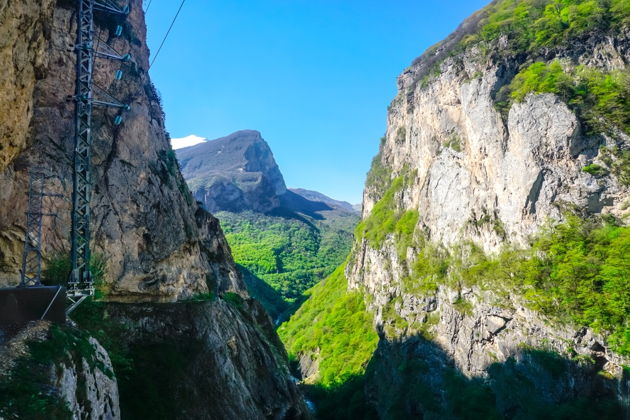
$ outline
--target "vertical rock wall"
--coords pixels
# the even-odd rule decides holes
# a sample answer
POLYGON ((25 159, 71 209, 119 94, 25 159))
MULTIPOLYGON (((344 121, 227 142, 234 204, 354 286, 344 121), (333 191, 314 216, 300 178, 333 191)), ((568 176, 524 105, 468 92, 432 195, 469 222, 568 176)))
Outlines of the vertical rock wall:
MULTIPOLYGON (((122 54, 129 52, 133 58, 129 63, 97 59, 95 69, 96 97, 108 100, 104 91, 108 91, 120 101, 131 105, 131 111, 123 112, 124 122, 119 127, 112 124, 117 111, 95 107, 93 146, 94 190, 92 205, 93 246, 95 254, 101 255, 107 266, 106 281, 112 299, 135 300, 139 299, 172 300, 208 290, 208 285, 224 290, 245 291, 232 263, 228 247, 217 223, 210 215, 196 218, 197 207, 179 171, 175 156, 170 147, 158 94, 147 74, 149 54, 141 1, 131 1, 131 14, 124 22, 124 35, 116 39, 112 33, 118 21, 98 14, 96 31, 101 50, 106 43, 122 54), (123 80, 115 80, 114 75, 119 68, 124 71, 123 80)), ((76 28, 75 1, 59 0, 53 12, 45 8, 34 14, 32 26, 47 28, 47 42, 41 38, 35 45, 16 45, 16 51, 31 51, 40 79, 30 78, 30 90, 23 91, 26 103, 32 102, 32 119, 26 111, 19 115, 28 135, 21 154, 18 148, 4 158, 4 165, 0 167, 0 284, 11 284, 17 281, 26 202, 27 169, 35 166, 42 167, 51 177, 46 187, 52 192, 63 194, 64 199, 47 199, 47 209, 58 214, 57 218, 44 218, 44 255, 48 259, 67 254, 70 222, 71 164, 73 145, 73 103, 65 98, 74 92, 74 54, 68 49, 74 44, 76 28)))
POLYGON ((11 0, 0 3, 0 60, 3 64, 3 70, 0 75, 0 107, 3 111, 0 117, 0 173, 26 146, 29 121, 33 111, 33 92, 37 81, 45 77, 48 63, 47 44, 51 34, 51 20, 54 4, 53 0, 38 1, 34 0, 11 0))
MULTIPOLYGON (((611 172, 593 175, 582 169, 604 157, 601 147, 629 149, 630 139, 621 129, 606 132, 586 130, 584 120, 555 93, 530 94, 503 114, 495 102, 498 90, 511 81, 517 72, 533 62, 559 60, 570 66, 584 65, 603 71, 627 71, 630 64, 629 33, 627 28, 615 33, 591 31, 568 45, 545 48, 531 56, 500 54, 507 44, 506 37, 491 44, 453 51, 454 46, 480 18, 478 13, 460 27, 459 31, 415 61, 398 79, 399 92, 388 111, 388 126, 373 175, 380 174, 382 185, 399 176, 406 178, 392 199, 395 215, 410 211, 419 216, 414 230, 421 243, 402 245, 393 232, 378 246, 363 238, 357 242, 346 271, 350 288, 365 291, 367 308, 373 311, 382 342, 367 372, 367 395, 386 419, 395 405, 407 416, 436 413, 459 418, 450 405, 469 386, 481 392, 469 400, 480 401, 484 392, 491 396, 486 405, 496 397, 497 408, 507 417, 528 412, 517 399, 503 392, 508 377, 515 378, 510 387, 528 386, 527 397, 559 406, 585 397, 597 402, 592 407, 606 407, 603 397, 628 406, 627 359, 607 348, 605 336, 570 324, 564 325, 526 307, 522 298, 507 291, 455 284, 441 284, 429 291, 412 291, 409 284, 415 262, 426 243, 445 250, 471 242, 490 255, 505 246, 527 247, 531 238, 547 225, 562 221, 566 211, 578 209, 583 216, 612 216, 623 222, 630 214, 630 188, 611 172), (556 356, 562 369, 550 376, 545 363, 556 356), (466 378, 454 389, 451 379, 462 373, 466 378), (576 360, 562 360, 557 354, 570 355, 576 360)), ((377 182, 366 186, 363 202, 363 219, 369 218, 385 187, 377 182)))

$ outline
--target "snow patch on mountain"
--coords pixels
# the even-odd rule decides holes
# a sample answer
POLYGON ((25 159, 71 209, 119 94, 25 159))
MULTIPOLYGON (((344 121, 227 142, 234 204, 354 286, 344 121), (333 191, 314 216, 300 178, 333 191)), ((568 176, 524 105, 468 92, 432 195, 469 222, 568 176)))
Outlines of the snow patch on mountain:
POLYGON ((202 143, 209 141, 205 138, 192 134, 182 138, 171 138, 171 145, 173 150, 189 147, 202 143))

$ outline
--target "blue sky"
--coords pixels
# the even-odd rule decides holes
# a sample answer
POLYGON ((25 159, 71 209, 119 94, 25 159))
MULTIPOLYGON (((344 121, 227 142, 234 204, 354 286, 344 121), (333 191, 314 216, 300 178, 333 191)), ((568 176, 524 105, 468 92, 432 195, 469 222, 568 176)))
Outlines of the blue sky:
MULTIPOLYGON (((366 173, 386 127, 386 108, 396 94, 396 77, 428 47, 444 38, 465 18, 485 5, 489 0, 231 0, 188 0, 150 73, 163 98, 167 127, 173 138, 194 134, 211 139, 223 136, 240 129, 258 129, 270 145, 288 186, 317 190, 334 198, 360 203, 366 173)), ((152 0, 147 16, 149 46, 154 54, 179 6, 179 0, 152 0)))

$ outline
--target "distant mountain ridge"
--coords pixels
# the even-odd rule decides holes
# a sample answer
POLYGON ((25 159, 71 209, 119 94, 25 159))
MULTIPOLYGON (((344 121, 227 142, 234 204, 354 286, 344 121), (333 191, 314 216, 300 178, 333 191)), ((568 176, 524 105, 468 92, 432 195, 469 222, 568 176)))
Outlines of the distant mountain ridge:
POLYGON ((345 201, 341 201, 333 199, 321 193, 316 191, 299 188, 289 188, 289 192, 290 191, 301 196, 306 199, 310 201, 318 202, 322 202, 328 205, 333 208, 343 210, 350 212, 357 212, 353 205, 345 201))

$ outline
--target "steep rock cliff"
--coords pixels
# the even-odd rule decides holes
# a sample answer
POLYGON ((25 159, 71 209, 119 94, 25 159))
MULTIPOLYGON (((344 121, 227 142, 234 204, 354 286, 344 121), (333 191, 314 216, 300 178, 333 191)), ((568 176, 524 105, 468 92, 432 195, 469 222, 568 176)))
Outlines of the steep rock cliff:
MULTIPOLYGON (((597 177, 581 170, 600 155, 599 147, 627 144, 628 134, 619 129, 614 133, 590 132, 578 115, 560 98, 553 94, 528 95, 523 102, 513 104, 505 117, 496 106, 496 92, 513 78, 519 67, 538 61, 566 60, 568 66, 582 64, 605 71, 615 70, 626 71, 630 55, 628 30, 617 33, 593 33, 568 50, 563 47, 546 51, 544 56, 509 57, 493 56, 474 46, 457 56, 448 58, 439 65, 440 75, 419 82, 428 61, 435 52, 427 53, 398 78, 399 93, 392 103, 388 115, 388 127, 378 161, 396 176, 408 170, 417 172, 414 182, 399 195, 403 207, 420 211, 420 223, 432 240, 448 245, 466 239, 477 242, 487 250, 496 250, 506 240, 522 244, 548 220, 561 220, 563 211, 574 205, 590 214, 610 214, 620 217, 628 214, 625 205, 629 188, 612 175, 597 177), (501 232, 494 228, 497 223, 503 226, 501 232), (485 217, 491 222, 479 223, 485 217)), ((380 196, 370 184, 364 192, 363 215, 367 216, 380 196)))
POLYGON ((354 333, 338 329, 355 321, 364 329, 366 322, 360 306, 337 307, 325 297, 334 290, 335 276, 326 280, 280 332, 292 356, 299 361, 307 391, 315 399, 322 418, 351 417, 380 418, 619 418, 628 413, 629 390, 628 371, 628 248, 630 233, 627 222, 630 203, 629 160, 628 82, 630 9, 624 1, 496 1, 464 22, 453 34, 418 58, 398 79, 399 92, 388 109, 388 128, 367 179, 363 203, 363 218, 356 230, 356 242, 345 271, 349 288, 345 298, 362 294, 379 338, 378 347, 356 350, 354 333), (319 356, 323 354, 334 354, 331 361, 319 356))
POLYGON ((124 328, 126 354, 133 359, 133 366, 120 381, 122 413, 133 418, 146 418, 267 419, 298 419, 307 417, 307 410, 288 372, 286 355, 264 310, 257 301, 232 298, 190 303, 138 304, 109 304, 106 309, 107 317, 124 328))
MULTIPOLYGON (((368 397, 374 400, 380 416, 386 418, 394 411, 400 415, 448 415, 466 417, 465 413, 453 412, 452 398, 480 377, 490 396, 484 405, 496 400, 499 416, 534 415, 535 405, 516 402, 500 390, 507 385, 496 366, 517 366, 522 375, 534 381, 533 371, 545 371, 544 363, 528 354, 531 349, 591 361, 551 379, 531 382, 530 396, 559 405, 587 396, 597 399, 605 394, 627 406, 628 394, 627 374, 622 369, 629 359, 611 350, 606 332, 597 333, 574 322, 564 323, 530 307, 519 289, 499 284, 472 284, 457 276, 458 264, 475 269, 475 253, 497 254, 506 247, 527 248, 544 227, 553 226, 572 213, 582 218, 611 218, 622 225, 628 216, 630 188, 623 172, 616 169, 630 149, 628 126, 613 120, 613 114, 593 116, 594 110, 581 108, 558 88, 533 87, 519 98, 517 83, 532 75, 535 69, 555 69, 558 75, 599 74, 626 80, 630 58, 627 8, 605 21, 591 15, 593 26, 575 33, 565 33, 566 41, 525 48, 507 23, 495 38, 488 36, 499 9, 505 18, 518 4, 528 11, 531 25, 535 22, 538 5, 497 1, 465 22, 447 40, 430 49, 398 78, 399 93, 389 108, 387 131, 366 183, 359 237, 346 271, 350 288, 365 292, 368 309, 374 312, 381 343, 368 369, 368 397), (470 379, 459 381, 460 388, 449 388, 446 370, 455 369, 470 379), (601 385, 597 372, 613 380, 601 385), (460 259, 439 259, 445 254, 458 254, 460 259), (421 371, 424 379, 410 379, 421 371), (421 393, 433 396, 423 400, 421 393), (399 392, 397 403, 392 392, 399 392), (429 274, 416 276, 419 270, 429 274)), ((613 93, 623 98, 628 88, 623 84, 613 93)), ((628 113, 627 102, 621 102, 621 113, 628 113)), ((578 20, 570 15, 566 29, 578 20)))
MULTIPOLYGON (((247 294, 217 219, 200 208, 192 197, 180 173, 164 127, 164 117, 158 95, 147 74, 149 55, 141 0, 131 0, 122 38, 113 37, 117 21, 98 16, 95 29, 101 48, 106 43, 118 51, 133 55, 129 63, 96 60, 97 97, 105 90, 131 106, 120 126, 113 125, 114 111, 97 109, 94 116, 92 226, 94 252, 105 265, 103 284, 99 286, 109 301, 126 302, 116 312, 134 314, 134 302, 147 302, 145 308, 158 318, 145 317, 136 330, 149 329, 155 337, 172 329, 198 328, 207 346, 195 347, 197 336, 161 337, 167 349, 189 340, 197 358, 214 351, 214 345, 224 347, 211 371, 181 371, 190 391, 201 392, 196 386, 205 380, 217 389, 239 391, 219 396, 231 411, 212 410, 207 399, 199 398, 187 407, 199 418, 225 418, 235 414, 249 418, 299 418, 305 415, 304 403, 287 374, 286 361, 267 315, 254 304, 244 304, 247 294), (239 302, 239 311, 226 309, 225 304, 200 306, 190 301, 222 297, 239 302), (158 311, 156 302, 181 302, 178 307, 184 315, 158 311), (238 364, 240 375, 234 375, 228 363, 238 364), (226 356, 226 348, 237 348, 238 355, 226 356), (115 71, 124 70, 123 80, 116 80, 115 71), (252 373, 270 378, 261 382, 252 373)), ((57 218, 44 217, 44 266, 64 261, 69 250, 71 167, 73 144, 73 104, 65 98, 74 92, 74 55, 71 50, 76 32, 76 1, 60 0, 56 2, 11 2, 0 6, 3 55, 7 53, 4 43, 9 44, 16 71, 3 74, 1 96, 15 102, 16 115, 7 112, 0 119, 0 286, 17 284, 24 229, 28 171, 36 166, 49 175, 46 190, 64 197, 47 199, 46 211, 57 213, 57 218)), ((87 301, 72 315, 81 319, 80 342, 57 342, 54 335, 40 337, 43 345, 62 351, 86 350, 97 358, 65 360, 48 353, 33 353, 50 369, 50 376, 41 380, 59 416, 118 418, 120 414, 116 379, 141 361, 125 351, 134 346, 132 334, 118 336, 102 334, 112 322, 95 309, 107 304, 87 301)), ((11 370, 0 383, 3 388, 17 378, 19 386, 38 386, 30 376, 11 370)), ((144 366, 143 375, 157 375, 164 365, 144 366)), ((134 397, 124 388, 120 398, 125 402, 134 397)))
POLYGON ((33 92, 36 81, 45 77, 49 57, 46 53, 47 39, 50 39, 51 27, 50 23, 53 11, 54 0, 40 1, 8 1, 0 5, 0 60, 5 65, 0 80, 0 107, 4 110, 0 119, 0 173, 26 146, 28 126, 33 110, 33 92))

